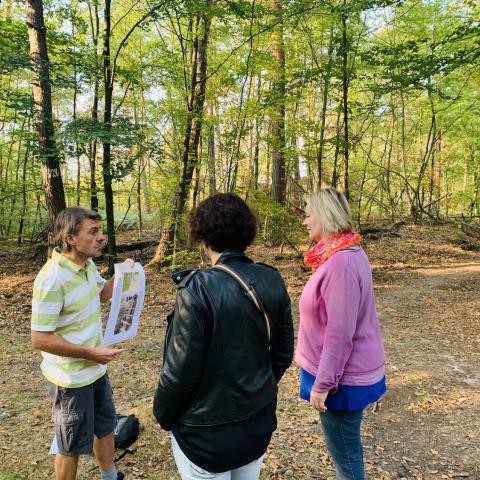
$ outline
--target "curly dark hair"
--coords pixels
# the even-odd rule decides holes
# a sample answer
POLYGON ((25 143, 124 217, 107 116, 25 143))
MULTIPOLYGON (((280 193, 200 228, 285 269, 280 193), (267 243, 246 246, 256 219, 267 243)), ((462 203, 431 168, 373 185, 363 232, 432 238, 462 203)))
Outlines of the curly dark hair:
POLYGON ((190 236, 193 242, 198 243, 202 242, 215 251, 220 253, 229 250, 237 250, 244 251, 254 240, 257 230, 257 218, 250 208, 238 195, 231 193, 222 193, 211 196, 203 201, 191 212, 189 220, 190 226, 190 236))

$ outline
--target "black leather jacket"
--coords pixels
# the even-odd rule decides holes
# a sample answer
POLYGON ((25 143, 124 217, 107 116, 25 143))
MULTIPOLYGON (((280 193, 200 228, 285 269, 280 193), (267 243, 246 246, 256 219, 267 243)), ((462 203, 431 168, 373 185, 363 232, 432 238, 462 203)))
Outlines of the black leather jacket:
POLYGON ((163 364, 154 401, 154 415, 164 429, 169 430, 178 422, 190 426, 212 426, 240 421, 254 415, 276 398, 278 382, 291 363, 293 355, 293 331, 290 300, 282 278, 275 268, 259 263, 255 263, 242 252, 230 251, 222 254, 217 263, 224 263, 235 270, 252 284, 274 324, 272 347, 268 350, 268 339, 264 318, 244 293, 237 281, 224 272, 215 269, 193 270, 186 275, 176 274, 174 280, 179 281, 175 308, 168 318, 163 364))

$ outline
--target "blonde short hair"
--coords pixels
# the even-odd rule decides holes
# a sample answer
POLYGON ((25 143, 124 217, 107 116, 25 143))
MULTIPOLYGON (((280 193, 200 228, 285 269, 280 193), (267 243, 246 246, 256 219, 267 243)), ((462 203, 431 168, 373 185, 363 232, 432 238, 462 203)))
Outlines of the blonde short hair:
POLYGON ((353 226, 350 208, 347 200, 343 193, 333 188, 326 188, 313 193, 306 194, 304 197, 305 202, 310 211, 309 213, 318 219, 320 223, 322 237, 327 237, 339 233, 347 233, 353 231, 353 226))
POLYGON ((81 224, 85 219, 89 219, 99 221, 101 220, 101 216, 95 211, 89 209, 78 207, 70 207, 61 211, 55 219, 54 230, 54 242, 60 252, 65 252, 69 251, 71 247, 67 244, 66 237, 69 235, 76 235, 78 232, 81 224))

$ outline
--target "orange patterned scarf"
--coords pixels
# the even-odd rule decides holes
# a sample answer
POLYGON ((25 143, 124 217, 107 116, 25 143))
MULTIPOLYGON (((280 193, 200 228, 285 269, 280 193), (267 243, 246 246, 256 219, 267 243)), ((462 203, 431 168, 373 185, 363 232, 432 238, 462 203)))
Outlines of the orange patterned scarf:
POLYGON ((321 240, 311 247, 304 255, 304 264, 312 268, 313 273, 329 258, 336 252, 343 249, 359 244, 361 241, 361 235, 357 232, 350 232, 348 233, 339 233, 327 239, 321 240))

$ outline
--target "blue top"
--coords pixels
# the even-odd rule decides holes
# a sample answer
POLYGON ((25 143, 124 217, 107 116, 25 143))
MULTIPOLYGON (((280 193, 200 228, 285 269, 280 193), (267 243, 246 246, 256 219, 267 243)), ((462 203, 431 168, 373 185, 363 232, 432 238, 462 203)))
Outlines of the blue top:
MULTIPOLYGON (((384 376, 380 381, 372 385, 366 386, 357 386, 339 385, 336 394, 329 394, 325 402, 326 408, 334 410, 347 410, 351 411, 365 408, 369 404, 378 401, 382 395, 386 392, 386 382, 384 376)), ((300 397, 305 400, 310 401, 310 392, 316 377, 301 368, 300 371, 300 397)))

